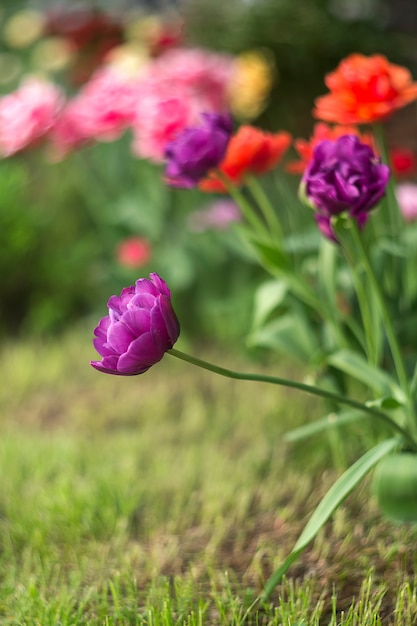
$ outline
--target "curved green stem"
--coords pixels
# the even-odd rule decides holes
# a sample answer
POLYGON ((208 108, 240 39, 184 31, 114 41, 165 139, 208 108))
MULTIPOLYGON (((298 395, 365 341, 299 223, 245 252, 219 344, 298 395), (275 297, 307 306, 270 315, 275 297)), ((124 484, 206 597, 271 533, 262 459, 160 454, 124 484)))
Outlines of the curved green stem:
POLYGON ((417 450, 417 445, 406 430, 399 425, 386 414, 378 410, 354 400, 328 391, 314 386, 284 378, 269 375, 252 373, 241 373, 218 366, 184 353, 175 349, 171 349, 167 353, 201 368, 231 379, 268 383, 289 388, 294 388, 306 393, 330 400, 336 403, 349 406, 368 414, 384 422, 403 437, 410 445, 415 450, 417 450))

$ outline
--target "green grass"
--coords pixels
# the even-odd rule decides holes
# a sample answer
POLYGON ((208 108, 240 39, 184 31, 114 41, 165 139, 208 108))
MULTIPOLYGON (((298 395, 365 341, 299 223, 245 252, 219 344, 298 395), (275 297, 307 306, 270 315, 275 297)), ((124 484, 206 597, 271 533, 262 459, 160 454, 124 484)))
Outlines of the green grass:
MULTIPOLYGON (((411 625, 417 622, 415 559, 416 529, 392 525, 381 518, 366 482, 348 500, 290 572, 267 605, 249 609, 271 572, 291 549, 309 514, 340 471, 340 440, 320 438, 293 448, 284 445, 282 435, 287 429, 320 415, 323 408, 316 400, 271 387, 222 379, 167 356, 143 377, 123 378, 101 375, 87 364, 95 356, 88 336, 82 330, 52 342, 24 341, 4 345, 0 363, 0 624, 53 626, 146 624, 150 626, 250 625, 411 625)), ((342 433, 347 462, 363 452, 373 433, 362 423, 342 433)), ((204 358, 247 371, 262 370, 260 363, 247 363, 242 355, 219 356, 218 350, 190 350, 204 358)), ((283 375, 283 365, 272 368, 283 375)))

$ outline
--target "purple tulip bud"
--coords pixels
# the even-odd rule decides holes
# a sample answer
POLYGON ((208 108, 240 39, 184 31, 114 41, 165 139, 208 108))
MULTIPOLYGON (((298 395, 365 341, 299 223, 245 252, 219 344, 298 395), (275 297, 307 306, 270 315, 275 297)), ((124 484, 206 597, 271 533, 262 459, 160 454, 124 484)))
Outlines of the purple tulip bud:
POLYGON ((175 187, 192 188, 206 175, 208 171, 217 166, 224 157, 232 131, 232 122, 229 115, 214 113, 202 113, 203 123, 199 126, 186 128, 172 141, 166 146, 165 155, 167 162, 165 174, 167 183, 175 187))
POLYGON ((385 193, 389 178, 389 167, 381 163, 369 146, 361 142, 356 135, 345 135, 334 141, 326 140, 318 144, 314 150, 313 157, 305 171, 302 181, 302 194, 318 213, 316 217, 320 230, 331 239, 335 240, 331 225, 331 217, 345 213, 357 221, 359 227, 363 227, 367 220, 370 210, 375 207, 385 193))
POLYGON ((94 332, 95 338, 93 342, 96 350, 102 357, 102 361, 91 361, 91 365, 98 370, 106 373, 125 376, 141 374, 149 369, 152 365, 161 360, 165 353, 173 347, 179 335, 179 323, 171 304, 170 291, 164 281, 155 273, 151 273, 149 279, 141 278, 135 284, 122 290, 120 296, 111 296, 108 302, 109 315, 102 319, 94 332))

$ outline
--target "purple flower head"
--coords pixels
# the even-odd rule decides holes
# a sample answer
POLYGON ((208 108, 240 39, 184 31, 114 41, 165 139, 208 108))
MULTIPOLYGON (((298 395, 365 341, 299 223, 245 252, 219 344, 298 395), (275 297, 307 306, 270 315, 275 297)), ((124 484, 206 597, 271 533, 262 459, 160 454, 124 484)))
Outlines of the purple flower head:
POLYGON ((232 122, 229 115, 214 113, 202 113, 203 122, 200 126, 188 127, 178 134, 175 139, 168 143, 165 152, 167 163, 165 175, 167 181, 171 186, 186 188, 193 188, 207 173, 211 169, 217 166, 223 158, 232 132, 232 122))
POLYGON ((359 226, 363 227, 367 220, 370 210, 375 207, 384 194, 389 178, 389 167, 381 163, 369 146, 361 142, 356 135, 345 135, 334 141, 327 140, 323 141, 316 146, 312 159, 305 171, 301 184, 304 196, 318 213, 316 217, 320 230, 330 238, 335 240, 331 226, 331 217, 345 213, 356 220, 359 226))
POLYGON ((161 360, 165 353, 173 347, 179 335, 179 323, 171 304, 170 291, 164 281, 155 273, 151 273, 149 279, 141 278, 134 285, 124 288, 119 296, 114 295, 108 300, 109 315, 101 319, 94 332, 95 338, 93 342, 96 350, 102 357, 102 361, 91 361, 91 365, 98 370, 106 373, 125 376, 141 374, 149 369, 152 365, 161 360))

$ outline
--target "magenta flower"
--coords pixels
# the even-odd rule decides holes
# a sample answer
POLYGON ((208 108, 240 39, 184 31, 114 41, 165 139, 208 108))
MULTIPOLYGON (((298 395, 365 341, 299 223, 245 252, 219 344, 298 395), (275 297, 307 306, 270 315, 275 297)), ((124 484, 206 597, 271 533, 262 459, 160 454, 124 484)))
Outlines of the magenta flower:
POLYGON ((165 153, 167 164, 165 174, 168 183, 175 187, 190 188, 194 187, 210 170, 218 165, 224 156, 232 131, 232 123, 229 115, 213 113, 202 113, 203 123, 199 126, 186 128, 172 141, 168 144, 165 153))
POLYGON ((369 146, 361 142, 356 135, 345 135, 334 141, 327 140, 320 143, 315 147, 313 157, 305 171, 302 181, 302 193, 317 212, 316 217, 320 230, 331 239, 335 239, 331 224, 331 217, 345 213, 356 220, 360 228, 364 226, 371 211, 383 196, 389 179, 389 167, 381 163, 369 146))
POLYGON ((98 370, 110 374, 125 376, 141 374, 148 370, 152 365, 161 360, 165 353, 173 347, 179 335, 179 323, 171 304, 170 291, 165 282, 155 273, 151 273, 149 279, 141 278, 133 285, 123 289, 120 296, 111 296, 108 302, 109 315, 103 318, 95 330, 94 347, 102 357, 102 361, 91 361, 91 365, 98 370))

